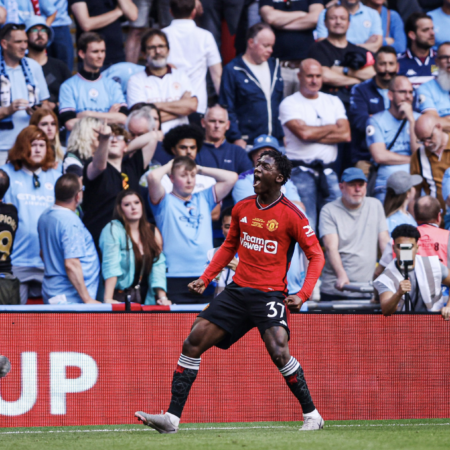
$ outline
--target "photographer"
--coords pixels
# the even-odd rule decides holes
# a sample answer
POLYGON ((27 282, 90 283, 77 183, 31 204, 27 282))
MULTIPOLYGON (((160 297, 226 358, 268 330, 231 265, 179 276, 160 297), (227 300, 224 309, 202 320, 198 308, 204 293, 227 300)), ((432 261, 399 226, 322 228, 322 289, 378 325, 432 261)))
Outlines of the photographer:
POLYGON ((396 257, 386 268, 382 274, 374 281, 374 286, 380 296, 380 301, 383 314, 387 316, 392 314, 396 311, 405 311, 405 294, 409 294, 411 309, 412 312, 440 311, 445 320, 450 320, 450 306, 442 307, 445 303, 441 290, 441 284, 450 286, 450 277, 448 268, 440 262, 438 256, 421 256, 417 255, 420 234, 415 226, 404 224, 395 228, 391 234, 394 241, 394 250, 396 257), (408 272, 406 276, 405 270, 406 266, 408 272))

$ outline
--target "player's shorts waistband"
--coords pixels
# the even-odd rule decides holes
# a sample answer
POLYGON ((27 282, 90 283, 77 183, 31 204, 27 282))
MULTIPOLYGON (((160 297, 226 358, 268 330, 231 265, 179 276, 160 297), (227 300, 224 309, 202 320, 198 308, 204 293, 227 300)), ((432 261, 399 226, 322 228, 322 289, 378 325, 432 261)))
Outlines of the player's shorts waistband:
POLYGON ((238 285, 233 281, 224 288, 232 294, 258 296, 262 298, 280 298, 284 300, 286 298, 286 294, 281 291, 273 291, 267 292, 253 288, 249 287, 245 287, 238 285))

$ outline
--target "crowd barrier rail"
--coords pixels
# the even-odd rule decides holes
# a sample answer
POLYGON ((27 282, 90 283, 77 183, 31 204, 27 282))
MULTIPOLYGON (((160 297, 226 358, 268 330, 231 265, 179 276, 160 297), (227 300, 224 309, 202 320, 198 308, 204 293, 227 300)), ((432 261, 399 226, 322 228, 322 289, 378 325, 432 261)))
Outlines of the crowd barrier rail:
MULTIPOLYGON (((158 414, 169 406, 171 381, 183 343, 195 318, 196 313, 162 312, 145 313, 75 312, 22 312, 0 312, 0 353, 10 358, 13 368, 11 373, 0 381, 0 427, 71 426, 135 423, 134 413, 137 409, 158 414)), ((450 418, 450 400, 447 389, 450 372, 450 324, 437 314, 397 314, 387 318, 378 314, 303 313, 290 315, 291 340, 290 345, 291 354, 301 362, 315 403, 325 420, 356 420, 450 418)), ((193 387, 182 419, 184 423, 215 422, 284 421, 301 420, 301 409, 267 354, 258 332, 254 329, 227 351, 214 348, 203 355, 199 374, 193 387)))

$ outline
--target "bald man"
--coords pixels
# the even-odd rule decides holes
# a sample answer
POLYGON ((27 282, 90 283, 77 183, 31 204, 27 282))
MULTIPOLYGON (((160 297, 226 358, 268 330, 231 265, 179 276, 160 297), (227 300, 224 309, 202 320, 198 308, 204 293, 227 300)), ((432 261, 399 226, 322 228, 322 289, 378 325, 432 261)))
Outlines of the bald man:
POLYGON ((414 92, 411 82, 404 76, 398 76, 390 82, 388 94, 390 105, 389 109, 375 114, 368 119, 366 130, 366 142, 373 159, 379 166, 376 176, 375 189, 371 194, 383 202, 386 194, 386 182, 390 175, 398 171, 410 171, 411 156, 415 153, 419 145, 414 130, 415 122, 420 115, 412 110, 414 92))
POLYGON ((441 208, 445 210, 445 200, 442 195, 442 182, 446 169, 450 167, 450 143, 449 134, 443 131, 443 127, 439 120, 439 118, 431 114, 423 114, 417 121, 415 125, 415 130, 417 138, 420 143, 419 150, 411 157, 411 174, 419 174, 423 177, 423 181, 421 185, 415 187, 418 195, 423 191, 427 195, 437 198, 441 204, 441 208))
POLYGON ((351 141, 350 128, 343 103, 336 96, 320 92, 323 82, 323 70, 321 64, 315 60, 310 58, 305 60, 300 64, 299 81, 299 92, 285 98, 280 106, 280 120, 283 127, 286 139, 286 155, 293 163, 294 167, 291 178, 304 202, 310 224, 315 230, 318 211, 324 204, 334 200, 341 196, 338 183, 338 177, 331 167, 337 156, 337 144, 351 141))

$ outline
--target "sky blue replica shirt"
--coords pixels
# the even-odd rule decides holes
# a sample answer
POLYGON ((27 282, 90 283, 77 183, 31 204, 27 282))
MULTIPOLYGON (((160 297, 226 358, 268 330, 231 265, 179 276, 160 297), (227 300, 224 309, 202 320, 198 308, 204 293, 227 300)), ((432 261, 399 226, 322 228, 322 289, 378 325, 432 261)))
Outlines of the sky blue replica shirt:
POLYGON ((398 226, 404 224, 408 224, 417 227, 417 223, 411 214, 407 213, 408 214, 404 214, 402 211, 398 210, 393 214, 385 219, 387 220, 389 234, 391 235, 393 230, 398 226))
POLYGON ((59 97, 59 112, 61 113, 69 111, 73 111, 77 113, 85 111, 108 112, 113 104, 119 104, 126 107, 126 101, 120 85, 113 80, 107 78, 102 75, 95 81, 90 81, 77 74, 67 80, 61 85, 59 97))
MULTIPOLYGON (((393 140, 398 130, 401 125, 402 121, 397 119, 387 110, 385 110, 370 117, 367 122, 366 135, 367 147, 375 143, 384 143, 388 147, 393 140)), ((390 151, 403 155, 411 156, 409 122, 407 122, 401 132, 390 151)), ((401 165, 380 165, 379 168, 375 188, 385 186, 388 178, 391 174, 401 170, 405 171, 409 174, 409 164, 403 164, 401 165)), ((414 116, 416 120, 421 114, 414 112, 414 116)))
POLYGON ((388 45, 386 40, 386 36, 394 39, 394 44, 392 45, 395 49, 397 53, 402 53, 406 51, 407 41, 406 36, 404 30, 404 25, 400 15, 397 11, 393 10, 389 10, 384 6, 382 6, 381 17, 382 22, 383 38, 382 46, 388 45), (388 24, 389 22, 389 30, 387 30, 388 24), (388 19, 388 13, 390 17, 388 19))
POLYGON ((53 23, 52 22, 52 27, 69 26, 70 26, 72 22, 70 16, 69 18, 68 9, 68 0, 54 0, 54 4, 57 11, 57 15, 53 23))
POLYGON ((68 303, 84 303, 67 275, 64 263, 66 259, 76 258, 80 260, 85 284, 91 298, 95 299, 98 289, 100 266, 98 255, 92 237, 77 214, 70 209, 54 205, 41 215, 38 222, 38 229, 39 239, 45 265, 44 277, 42 287, 43 301, 47 304, 49 299, 55 296, 64 294, 68 303))
MULTIPOLYGON (((301 290, 304 280, 306 272, 306 268, 304 263, 305 257, 301 253, 298 242, 295 247, 287 277, 289 294, 295 294, 301 290)), ((254 180, 254 168, 241 174, 232 191, 233 199, 236 203, 249 196, 254 195, 254 190, 253 186, 254 180)), ((286 184, 282 186, 281 191, 289 201, 301 201, 297 188, 291 180, 288 180, 286 184)))
MULTIPOLYGON (((354 14, 350 16, 350 24, 346 36, 348 41, 356 45, 363 44, 373 35, 378 35, 383 36, 383 32, 381 18, 377 11, 364 5, 360 1, 358 11, 354 14)), ((324 22, 326 9, 325 9, 320 13, 316 29, 317 34, 317 38, 326 38, 329 34, 324 22)))
MULTIPOLYGON (((17 11, 13 8, 10 7, 10 2, 7 0, 0 0, 0 6, 4 7, 7 11, 7 16, 6 23, 18 23, 22 24, 28 19, 35 14, 31 0, 14 0, 17 4, 17 11)), ((42 16, 46 18, 50 16, 56 12, 55 4, 55 0, 39 0, 39 5, 40 11, 42 16)), ((66 8, 67 6, 67 0, 66 2, 66 8)))
POLYGON ((166 257, 167 277, 197 277, 202 274, 207 263, 207 253, 213 246, 211 212, 217 204, 214 186, 200 192, 193 194, 190 201, 184 201, 173 194, 166 194, 159 204, 155 205, 150 201, 150 205, 158 227, 162 234, 164 245, 163 250, 166 257))
POLYGON ((450 115, 450 96, 449 92, 442 89, 437 80, 431 80, 421 85, 417 90, 418 108, 421 113, 427 110, 433 109, 437 111, 438 115, 441 117, 450 115))
POLYGON ((138 72, 145 70, 144 66, 128 62, 121 62, 112 65, 109 68, 102 72, 102 76, 108 79, 111 79, 115 81, 120 85, 125 98, 126 98, 127 88, 128 81, 131 76, 138 72))
MULTIPOLYGON (((18 134, 24 128, 29 125, 30 117, 25 110, 19 110, 12 115, 13 130, 0 130, 0 151, 9 151, 14 144, 18 134)), ((11 101, 18 99, 29 99, 28 91, 24 74, 20 64, 13 69, 5 64, 7 74, 11 83, 11 101)), ((35 60, 25 57, 33 77, 32 82, 36 85, 37 103, 41 103, 43 100, 47 100, 50 96, 44 74, 41 66, 35 60)))
POLYGON ((450 15, 445 14, 441 8, 438 8, 426 14, 432 17, 433 22, 434 26, 435 38, 435 48, 437 49, 441 44, 445 42, 450 41, 450 15))
POLYGON ((57 180, 61 175, 60 170, 50 169, 46 171, 38 170, 34 173, 38 176, 40 187, 35 188, 32 172, 25 168, 15 171, 14 167, 10 162, 1 167, 10 177, 10 186, 3 199, 4 203, 11 203, 15 205, 18 211, 19 223, 15 238, 12 256, 12 266, 43 268, 44 264, 40 256, 40 250, 37 226, 40 215, 54 203, 54 186, 57 180))

